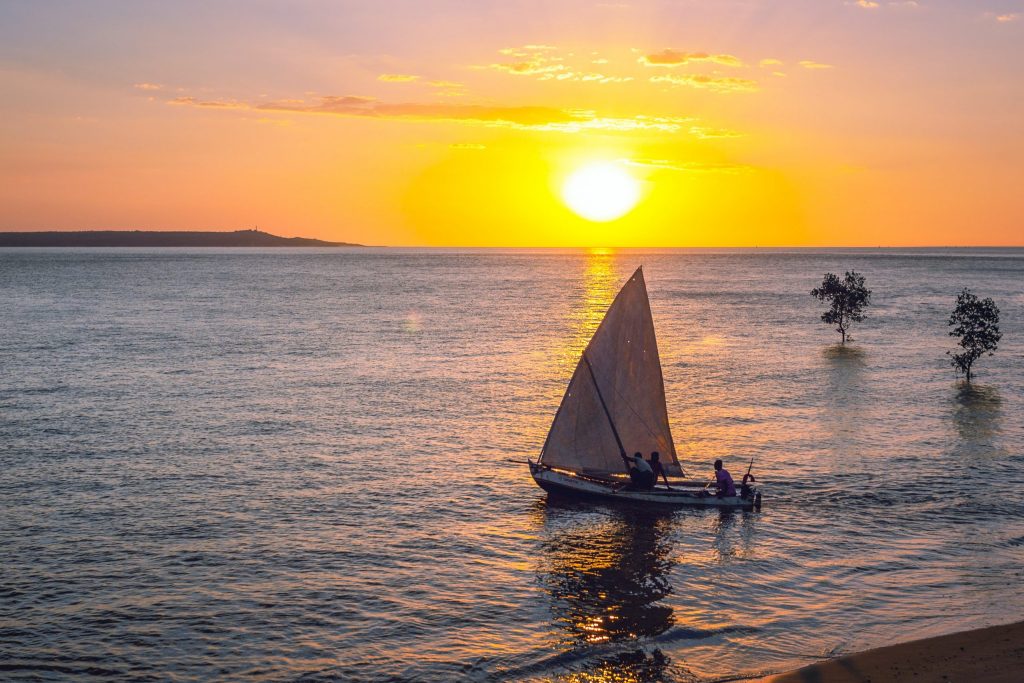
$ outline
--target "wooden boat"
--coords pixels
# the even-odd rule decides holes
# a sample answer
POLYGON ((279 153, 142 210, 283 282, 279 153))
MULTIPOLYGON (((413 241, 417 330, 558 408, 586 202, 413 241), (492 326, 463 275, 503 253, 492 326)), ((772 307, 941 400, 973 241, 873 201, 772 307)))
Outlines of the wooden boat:
POLYGON ((745 480, 735 496, 718 496, 710 482, 679 479, 685 476, 679 462, 669 426, 662 372, 652 316, 642 269, 638 268, 619 292, 583 353, 569 382, 538 459, 527 461, 535 482, 551 494, 565 494, 642 504, 677 505, 743 509, 760 507, 761 493, 745 480), (629 478, 630 454, 641 452, 645 458, 657 451, 671 486, 636 487, 629 478))

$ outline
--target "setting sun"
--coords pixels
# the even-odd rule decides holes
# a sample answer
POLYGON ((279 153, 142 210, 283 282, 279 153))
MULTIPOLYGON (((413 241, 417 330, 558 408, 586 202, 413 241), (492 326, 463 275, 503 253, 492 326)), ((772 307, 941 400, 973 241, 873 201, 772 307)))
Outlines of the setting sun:
POLYGON ((640 196, 640 189, 637 180, 618 165, 607 162, 588 164, 572 173, 565 182, 562 189, 562 197, 569 208, 582 217, 593 221, 602 222, 611 221, 624 215, 635 206, 640 196))

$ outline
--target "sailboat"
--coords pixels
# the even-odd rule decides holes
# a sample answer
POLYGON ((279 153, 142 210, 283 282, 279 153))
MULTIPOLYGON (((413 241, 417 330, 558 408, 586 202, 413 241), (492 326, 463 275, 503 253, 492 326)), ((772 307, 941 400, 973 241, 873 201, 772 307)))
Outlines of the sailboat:
POLYGON ((641 266, 619 291, 577 363, 537 460, 528 460, 530 472, 536 483, 551 494, 565 494, 641 503, 745 509, 760 507, 761 493, 745 479, 738 495, 718 496, 711 482, 686 480, 677 455, 668 419, 663 378, 652 315, 641 266), (630 456, 638 452, 645 456, 657 451, 670 484, 658 483, 652 488, 635 487, 629 478, 630 456))

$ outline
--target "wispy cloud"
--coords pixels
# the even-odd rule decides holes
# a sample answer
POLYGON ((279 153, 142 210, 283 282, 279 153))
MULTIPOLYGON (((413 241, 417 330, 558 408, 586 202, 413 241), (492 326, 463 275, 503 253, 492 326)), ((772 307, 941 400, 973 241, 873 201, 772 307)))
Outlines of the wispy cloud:
POLYGON ((738 174, 752 171, 754 167, 747 165, 723 163, 693 162, 683 162, 655 159, 625 159, 621 161, 627 165, 636 167, 692 173, 715 173, 738 174))
POLYGON ((377 79, 378 81, 395 83, 403 83, 415 81, 420 77, 416 75, 406 74, 380 74, 377 79))
POLYGON ((758 90, 758 84, 754 80, 732 77, 721 77, 696 74, 686 75, 667 75, 650 77, 650 81, 656 83, 667 83, 678 85, 710 90, 717 92, 752 92, 758 90))
POLYGON ((607 117, 590 110, 569 110, 540 106, 494 106, 470 104, 404 103, 390 103, 363 96, 324 96, 311 101, 290 99, 251 104, 231 101, 201 100, 194 97, 180 97, 167 101, 174 105, 221 109, 247 109, 264 113, 269 112, 300 114, 326 114, 353 117, 418 121, 446 121, 494 127, 505 127, 514 129, 574 133, 590 130, 613 132, 645 131, 670 134, 687 133, 701 138, 727 135, 698 125, 690 117, 664 117, 639 115, 631 117, 607 117))
POLYGON ((568 67, 564 64, 558 62, 562 60, 553 61, 545 57, 537 57, 529 60, 515 62, 497 63, 488 66, 493 69, 516 75, 528 76, 535 75, 551 75, 563 72, 568 71, 568 67))
POLYGON ((522 46, 505 48, 498 50, 499 54, 518 57, 524 57, 534 53, 543 52, 552 52, 558 49, 556 46, 541 44, 527 44, 522 46))
POLYGON ((494 69, 515 75, 528 76, 554 74, 568 70, 563 58, 552 53, 558 49, 554 46, 539 44, 528 44, 520 47, 504 48, 498 51, 501 55, 512 58, 516 61, 501 62, 490 64, 488 68, 494 69))
POLYGON ((703 139, 728 138, 732 138, 743 137, 744 134, 738 131, 724 128, 714 128, 698 125, 694 125, 689 128, 689 132, 692 136, 703 139))
POLYGON ((1005 13, 1003 14, 997 14, 993 16, 996 22, 1003 23, 1008 23, 1018 21, 1022 15, 1019 13, 1005 13))
POLYGON ((549 75, 543 76, 538 80, 552 80, 565 81, 588 82, 605 84, 608 83, 623 83, 633 81, 635 77, 629 76, 616 76, 593 72, 585 72, 569 70, 555 75, 549 75))
POLYGON ((517 58, 519 61, 494 63, 486 67, 517 76, 530 76, 542 81, 567 81, 601 83, 622 83, 634 80, 633 76, 622 76, 576 69, 565 62, 565 58, 553 53, 558 49, 548 45, 527 45, 520 48, 504 48, 500 53, 517 58))
POLYGON ((158 91, 163 89, 163 85, 146 82, 136 83, 133 86, 134 88, 145 91, 158 91))
POLYGON ((776 66, 784 64, 781 60, 773 58, 767 58, 759 60, 759 66, 763 67, 776 66))
POLYGON ((256 105, 257 110, 303 113, 319 113, 376 118, 402 118, 424 120, 443 120, 481 122, 499 122, 529 126, 534 126, 553 123, 568 123, 576 120, 573 115, 562 110, 543 106, 492 106, 468 104, 402 103, 390 103, 364 96, 324 96, 312 102, 287 100, 269 102, 256 105))
POLYGON ((821 63, 811 60, 803 60, 799 62, 800 66, 807 69, 816 70, 831 69, 835 67, 831 64, 821 63))
POLYGON ((709 62, 726 66, 737 67, 744 65, 743 61, 731 54, 712 54, 705 52, 689 52, 666 49, 660 52, 643 55, 639 58, 639 62, 647 66, 658 67, 675 67, 697 62, 709 62))
POLYGON ((216 109, 251 109, 252 107, 247 103, 230 100, 200 100, 191 96, 181 96, 168 100, 168 104, 177 105, 216 109))
POLYGON ((856 0, 855 5, 863 8, 870 9, 874 9, 880 7, 879 3, 872 0, 856 0))

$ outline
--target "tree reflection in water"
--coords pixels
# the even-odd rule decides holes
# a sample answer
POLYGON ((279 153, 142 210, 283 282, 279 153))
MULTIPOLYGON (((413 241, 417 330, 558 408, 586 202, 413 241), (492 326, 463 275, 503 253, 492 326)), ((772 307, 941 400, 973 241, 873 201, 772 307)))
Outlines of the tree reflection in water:
POLYGON ((960 439, 957 449, 966 455, 975 456, 991 452, 1001 427, 1002 401, 998 390, 994 387, 965 383, 959 383, 952 402, 953 410, 953 420, 960 439))
MULTIPOLYGON (((657 647, 645 646, 641 640, 661 635, 675 624, 671 607, 659 602, 673 591, 668 577, 674 564, 671 548, 672 511, 591 505, 549 497, 538 505, 539 524, 543 529, 542 554, 538 569, 540 582, 550 596, 553 618, 564 634, 562 646, 581 655, 572 671, 558 680, 587 682, 608 681, 636 683, 666 680, 671 661, 657 647)), ((669 680, 684 680, 691 677, 683 670, 673 666, 669 680)))

